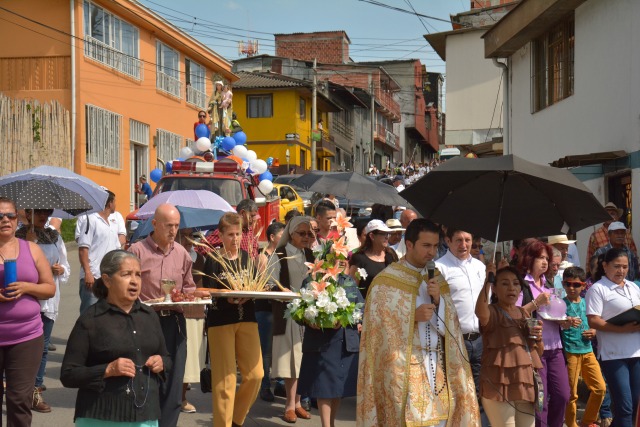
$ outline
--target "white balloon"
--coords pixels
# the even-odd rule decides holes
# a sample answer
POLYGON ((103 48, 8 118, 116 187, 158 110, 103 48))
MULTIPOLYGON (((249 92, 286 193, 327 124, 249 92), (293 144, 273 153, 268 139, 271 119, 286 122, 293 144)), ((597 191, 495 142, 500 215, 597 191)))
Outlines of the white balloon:
POLYGON ((273 189, 273 184, 271 181, 267 180, 263 180, 259 182, 258 188, 263 195, 267 196, 273 189))
POLYGON ((205 137, 200 137, 196 142, 196 146, 198 150, 204 152, 204 151, 208 151, 211 147, 211 142, 209 138, 205 137))
POLYGON ((232 150, 233 154, 241 158, 246 158, 247 156, 247 151, 248 151, 246 147, 242 145, 236 145, 232 150))
POLYGON ((268 168, 267 164, 264 160, 260 159, 256 159, 255 161, 251 162, 251 170, 257 174, 261 174, 267 171, 268 168))
POLYGON ((186 159, 192 156, 193 156, 194 152, 193 151, 190 147, 182 147, 180 150, 179 155, 178 157, 186 159))
POLYGON ((256 152, 252 150, 248 150, 246 154, 246 158, 251 162, 255 161, 257 158, 257 154, 256 152))

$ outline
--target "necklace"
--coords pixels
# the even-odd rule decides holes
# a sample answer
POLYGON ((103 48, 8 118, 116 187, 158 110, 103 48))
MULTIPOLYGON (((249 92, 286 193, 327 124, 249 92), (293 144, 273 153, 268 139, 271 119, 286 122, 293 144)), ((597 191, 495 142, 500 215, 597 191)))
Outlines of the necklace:
MULTIPOLYGON (((437 383, 437 377, 438 365, 444 364, 443 351, 441 344, 441 339, 436 329, 437 342, 435 350, 436 356, 435 365, 430 357, 428 358, 428 362, 430 370, 432 374, 434 385, 434 392, 437 397, 444 389, 447 383, 446 375, 444 376, 444 380, 442 384, 438 390, 437 383)), ((434 351, 431 345, 431 326, 428 321, 426 324, 426 339, 427 345, 426 352, 432 352, 434 351)), ((437 318, 436 321, 437 324, 437 318)))
POLYGON ((619 292, 620 288, 618 287, 615 289, 616 293, 617 293, 630 301, 632 309, 634 307, 633 298, 627 290, 626 283, 623 283, 622 292, 619 292))
MULTIPOLYGON (((129 382, 127 383, 126 394, 128 395, 133 392, 134 402, 134 406, 139 409, 143 407, 146 403, 149 391, 150 378, 151 370, 147 368, 147 381, 146 388, 144 396, 144 400, 140 403, 138 403, 138 399, 133 382, 135 377, 129 379, 129 382)), ((137 372, 143 372, 144 365, 135 365, 137 372)))

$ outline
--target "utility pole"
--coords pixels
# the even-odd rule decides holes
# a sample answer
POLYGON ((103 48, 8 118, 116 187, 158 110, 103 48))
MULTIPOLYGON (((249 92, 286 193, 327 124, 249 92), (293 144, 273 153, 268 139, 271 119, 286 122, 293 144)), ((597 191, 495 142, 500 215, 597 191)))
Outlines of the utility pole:
MULTIPOLYGON (((375 125, 375 101, 374 84, 372 72, 369 76, 369 80, 371 99, 371 109, 370 113, 371 119, 371 130, 369 150, 368 163, 369 165, 373 164, 374 155, 373 154, 375 143, 374 145, 375 125)), ((369 166, 367 166, 368 171, 369 166)))
POLYGON ((313 67, 313 79, 311 115, 312 136, 311 139, 311 170, 313 171, 317 170, 317 160, 316 145, 316 141, 313 134, 317 129, 317 66, 317 60, 318 59, 314 58, 313 67))

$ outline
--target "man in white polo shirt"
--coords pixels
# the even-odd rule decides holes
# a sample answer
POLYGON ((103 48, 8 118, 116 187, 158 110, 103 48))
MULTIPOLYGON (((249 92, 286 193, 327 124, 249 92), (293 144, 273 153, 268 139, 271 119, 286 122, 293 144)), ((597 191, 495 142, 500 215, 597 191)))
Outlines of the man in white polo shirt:
MULTIPOLYGON (((486 275, 486 266, 480 261, 472 257, 470 252, 474 236, 467 232, 449 228, 446 234, 445 241, 449 248, 445 254, 436 261, 436 266, 449 285, 451 297, 457 312, 475 383, 477 395, 479 396, 479 376, 481 364, 482 346, 482 339, 479 332, 479 322, 475 314, 475 308, 478 297, 483 288, 486 275)), ((481 408, 482 421, 484 426, 486 418, 481 408)))
POLYGON ((118 236, 117 228, 112 228, 109 217, 115 210, 115 194, 109 191, 105 207, 102 211, 89 214, 76 224, 75 237, 78 244, 78 251, 80 263, 80 280, 79 293, 81 301, 80 310, 81 314, 98 300, 92 293, 94 281, 100 277, 100 264, 105 254, 111 250, 120 249, 121 245, 118 236))

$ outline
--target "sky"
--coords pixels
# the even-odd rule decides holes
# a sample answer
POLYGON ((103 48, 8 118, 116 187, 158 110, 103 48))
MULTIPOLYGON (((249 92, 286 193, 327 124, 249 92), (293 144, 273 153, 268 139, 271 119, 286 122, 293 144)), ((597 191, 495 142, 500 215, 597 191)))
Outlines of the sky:
POLYGON ((470 0, 240 0, 179 0, 139 0, 142 4, 156 12, 230 61, 239 58, 238 41, 259 40, 259 54, 274 54, 274 34, 285 33, 344 30, 351 40, 350 55, 354 61, 371 61, 397 59, 420 59, 430 72, 445 72, 444 64, 424 39, 424 34, 451 30, 449 16, 469 9, 470 0), (378 3, 405 10, 409 13, 389 9, 372 3, 378 3), (425 18, 420 19, 412 11, 447 21, 425 18))

